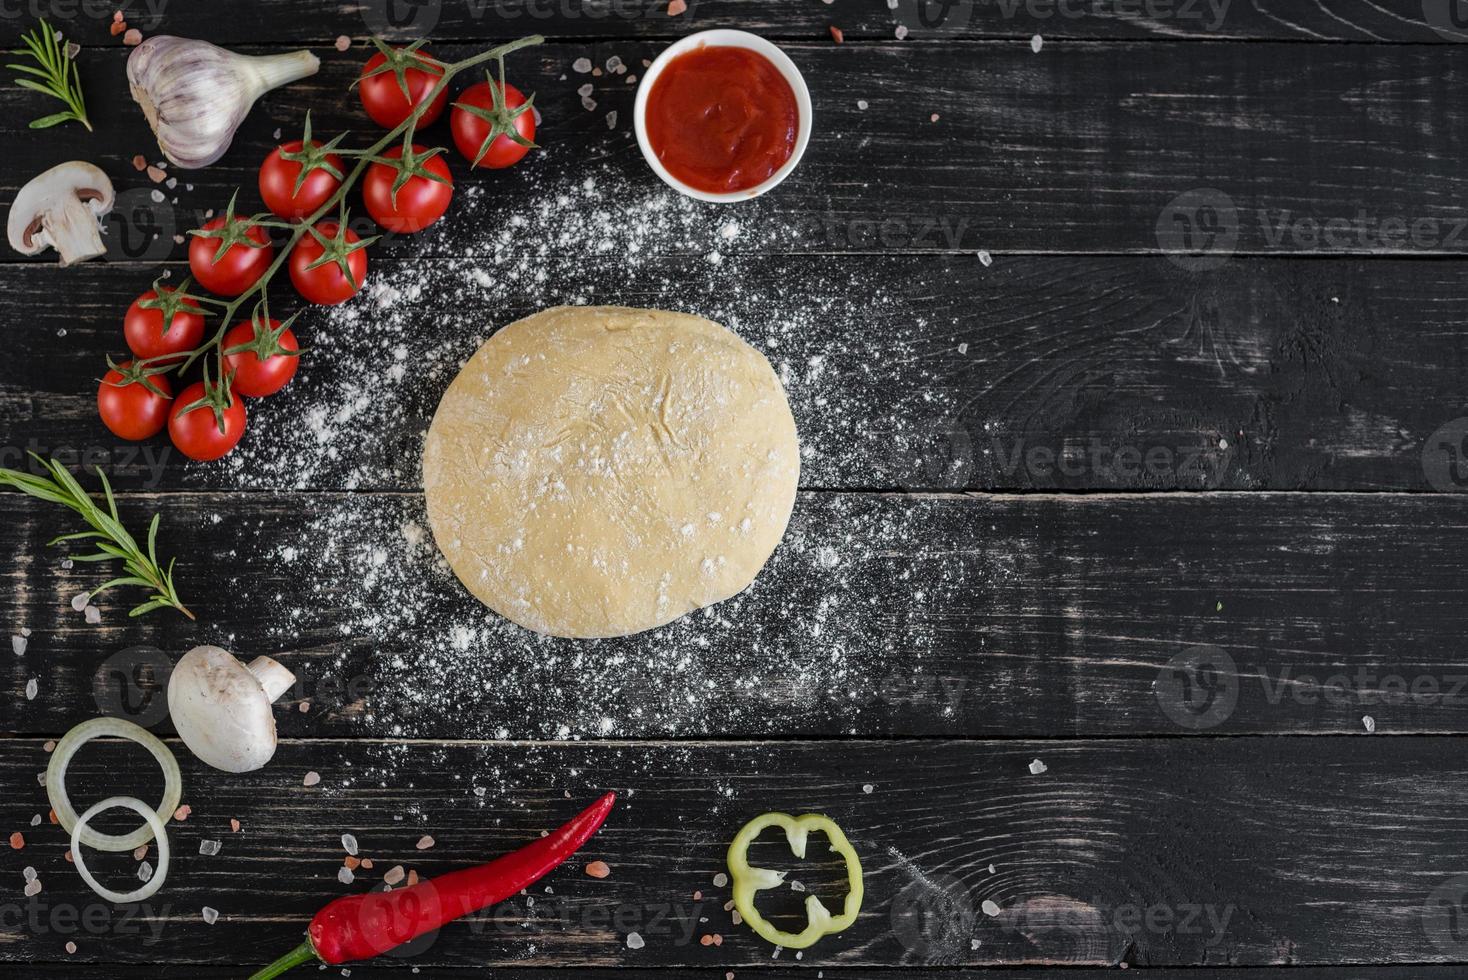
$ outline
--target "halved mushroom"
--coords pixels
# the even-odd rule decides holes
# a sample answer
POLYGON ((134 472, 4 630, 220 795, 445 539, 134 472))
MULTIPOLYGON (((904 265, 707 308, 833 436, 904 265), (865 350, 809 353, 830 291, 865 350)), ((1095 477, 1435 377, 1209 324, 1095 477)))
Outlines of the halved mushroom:
POLYGON ((229 652, 214 646, 198 646, 186 653, 172 670, 167 691, 170 716, 181 739, 200 760, 217 769, 238 774, 259 769, 273 757, 277 742, 272 704, 294 684, 295 675, 275 660, 261 656, 243 665, 229 652))
POLYGON ((10 211, 7 226, 10 245, 22 254, 33 255, 50 246, 59 253, 63 267, 101 255, 106 251, 101 238, 100 218, 112 210, 115 200, 113 185, 104 172, 92 164, 81 161, 71 161, 56 166, 34 177, 18 193, 10 211))

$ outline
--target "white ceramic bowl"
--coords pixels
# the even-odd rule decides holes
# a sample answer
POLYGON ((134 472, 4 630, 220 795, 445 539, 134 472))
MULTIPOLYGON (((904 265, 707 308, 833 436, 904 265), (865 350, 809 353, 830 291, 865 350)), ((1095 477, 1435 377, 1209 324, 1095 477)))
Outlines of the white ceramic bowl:
POLYGON ((800 162, 809 141, 813 122, 810 96, 802 75, 788 56, 770 41, 748 32, 726 29, 716 29, 695 33, 679 40, 663 51, 643 74, 637 91, 634 109, 634 127, 638 143, 649 166, 665 183, 686 196, 706 202, 725 203, 751 199, 769 191, 783 181, 800 162), (649 93, 669 61, 681 54, 701 46, 739 47, 751 50, 761 55, 777 68, 790 86, 796 101, 799 123, 794 149, 790 157, 780 169, 759 185, 735 192, 713 193, 690 187, 677 179, 661 164, 651 146, 646 133, 646 110, 649 93))

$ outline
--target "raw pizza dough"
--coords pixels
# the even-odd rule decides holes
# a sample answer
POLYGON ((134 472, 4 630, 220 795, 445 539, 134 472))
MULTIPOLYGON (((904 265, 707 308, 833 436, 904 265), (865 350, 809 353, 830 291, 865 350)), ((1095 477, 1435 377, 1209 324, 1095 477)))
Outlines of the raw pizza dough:
POLYGON ((647 630, 738 593, 750 584, 781 539, 792 510, 800 473, 796 427, 781 383, 764 356, 719 324, 683 313, 611 307, 559 307, 516 321, 495 334, 465 365, 440 402, 424 447, 424 478, 428 515, 436 542, 464 586, 499 614, 531 630, 558 636, 587 638, 624 635, 647 630))

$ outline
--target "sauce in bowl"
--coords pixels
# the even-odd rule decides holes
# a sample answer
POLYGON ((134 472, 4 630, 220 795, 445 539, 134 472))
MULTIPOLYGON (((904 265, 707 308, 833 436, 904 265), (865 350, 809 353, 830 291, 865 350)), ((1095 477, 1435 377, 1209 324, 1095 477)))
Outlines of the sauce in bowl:
POLYGON ((659 162, 676 179, 694 189, 710 193, 732 193, 759 186, 776 173, 794 154, 801 121, 794 92, 778 68, 761 54, 743 47, 705 45, 680 54, 667 63, 649 93, 646 108, 646 135, 659 162))

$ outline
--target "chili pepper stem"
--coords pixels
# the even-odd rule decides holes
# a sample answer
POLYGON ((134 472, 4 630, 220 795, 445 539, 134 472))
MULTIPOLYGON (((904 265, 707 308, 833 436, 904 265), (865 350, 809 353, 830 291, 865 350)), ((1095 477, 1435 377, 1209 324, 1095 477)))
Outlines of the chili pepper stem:
POLYGON ((296 967, 316 960, 317 956, 311 943, 307 940, 283 956, 250 976, 249 980, 270 980, 296 967))

